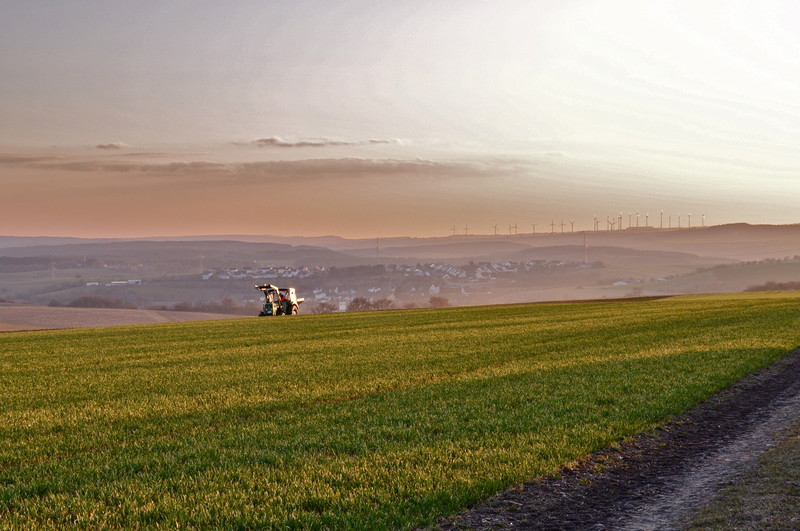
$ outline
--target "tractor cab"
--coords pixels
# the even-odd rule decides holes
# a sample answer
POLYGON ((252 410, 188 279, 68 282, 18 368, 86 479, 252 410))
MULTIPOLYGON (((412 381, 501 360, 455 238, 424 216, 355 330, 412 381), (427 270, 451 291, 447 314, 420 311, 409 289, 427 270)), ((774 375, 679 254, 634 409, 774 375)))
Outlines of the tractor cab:
POLYGON ((280 288, 272 284, 254 285, 255 289, 262 291, 265 297, 264 307, 258 316, 291 315, 296 315, 299 311, 299 304, 303 302, 303 298, 298 299, 296 296, 295 288, 291 287, 287 288, 280 288))

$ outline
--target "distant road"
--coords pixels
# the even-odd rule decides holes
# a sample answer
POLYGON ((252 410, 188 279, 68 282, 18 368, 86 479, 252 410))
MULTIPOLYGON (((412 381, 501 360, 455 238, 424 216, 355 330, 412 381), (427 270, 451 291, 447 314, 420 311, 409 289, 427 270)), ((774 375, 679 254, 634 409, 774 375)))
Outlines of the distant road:
POLYGON ((0 303, 0 332, 30 330, 97 327, 139 324, 148 324, 170 322, 240 318, 243 316, 237 315, 191 312, 182 312, 158 310, 109 309, 54 307, 0 303))

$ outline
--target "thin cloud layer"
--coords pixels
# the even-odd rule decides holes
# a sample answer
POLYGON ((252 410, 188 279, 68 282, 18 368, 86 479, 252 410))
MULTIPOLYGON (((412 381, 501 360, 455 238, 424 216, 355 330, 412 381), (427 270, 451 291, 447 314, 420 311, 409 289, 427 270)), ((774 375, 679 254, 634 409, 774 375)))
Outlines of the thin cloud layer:
POLYGON ((0 165, 22 167, 40 170, 107 174, 120 173, 129 174, 133 173, 191 178, 203 176, 207 179, 216 177, 220 182, 283 179, 289 178, 293 180, 337 179, 341 180, 402 177, 436 178, 460 178, 515 174, 527 171, 533 166, 528 162, 518 160, 494 159, 467 162, 457 161, 442 162, 423 159, 400 160, 396 159, 343 158, 287 160, 247 162, 220 162, 202 161, 158 163, 101 159, 69 160, 54 158, 12 155, 0 155, 0 165))
POLYGON ((104 150, 118 150, 123 149, 131 147, 123 142, 114 142, 96 145, 94 148, 104 150))
POLYGON ((257 139, 245 144, 239 143, 235 143, 238 145, 254 146, 264 148, 304 148, 352 146, 402 143, 396 139, 371 139, 364 141, 354 141, 323 137, 316 137, 293 139, 295 138, 285 138, 277 136, 271 136, 257 139))

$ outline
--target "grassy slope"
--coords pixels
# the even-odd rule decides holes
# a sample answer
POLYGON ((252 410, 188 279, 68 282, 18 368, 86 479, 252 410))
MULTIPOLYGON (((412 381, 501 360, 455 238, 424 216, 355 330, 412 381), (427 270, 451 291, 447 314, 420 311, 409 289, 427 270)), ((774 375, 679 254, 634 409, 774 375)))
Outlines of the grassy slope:
POLYGON ((0 526, 63 525, 130 527, 170 526, 387 528, 423 525, 511 485, 545 473, 625 436, 648 428, 787 353, 800 343, 800 298, 788 293, 666 299, 661 301, 493 307, 263 319, 7 334, 0 335, 0 526))

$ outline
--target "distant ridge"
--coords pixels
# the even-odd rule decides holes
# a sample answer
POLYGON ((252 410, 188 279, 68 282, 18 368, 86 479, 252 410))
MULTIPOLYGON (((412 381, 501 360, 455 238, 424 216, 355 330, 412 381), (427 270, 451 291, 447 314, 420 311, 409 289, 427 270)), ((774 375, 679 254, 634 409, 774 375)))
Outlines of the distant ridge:
POLYGON ((463 235, 428 237, 403 237, 350 239, 332 235, 312 237, 298 236, 291 237, 266 235, 218 235, 175 237, 113 238, 29 237, 0 236, 0 255, 27 256, 31 254, 19 254, 22 247, 38 254, 52 254, 54 246, 97 244, 114 244, 136 242, 167 243, 234 242, 245 244, 284 244, 295 248, 304 247, 322 248, 348 256, 359 262, 377 258, 408 257, 452 259, 463 257, 480 257, 495 254, 506 254, 529 247, 555 247, 567 245, 582 245, 584 234, 590 247, 603 246, 665 252, 681 252, 701 256, 715 256, 727 260, 752 260, 800 255, 800 224, 780 225, 753 225, 745 222, 705 227, 659 229, 652 227, 631 228, 613 231, 548 232, 532 234, 506 235, 463 235))

